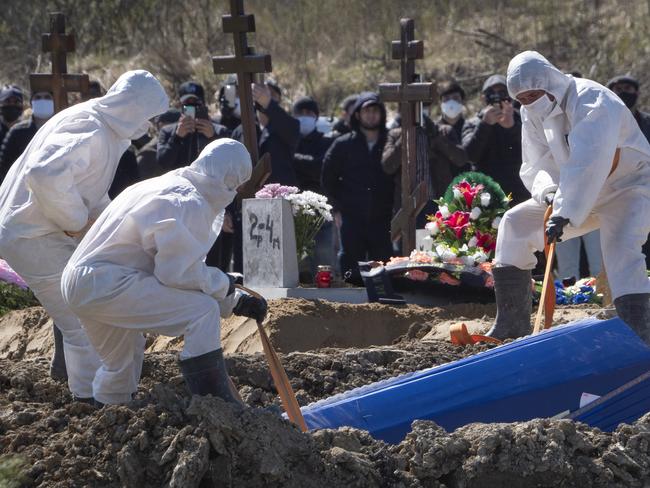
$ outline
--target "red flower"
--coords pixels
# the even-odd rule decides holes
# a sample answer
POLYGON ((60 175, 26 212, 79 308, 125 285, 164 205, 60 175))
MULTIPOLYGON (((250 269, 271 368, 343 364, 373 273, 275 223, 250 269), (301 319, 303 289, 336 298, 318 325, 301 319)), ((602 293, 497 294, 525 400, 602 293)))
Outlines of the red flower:
POLYGON ((475 186, 473 186, 465 180, 464 180, 459 183, 456 187, 464 196, 467 207, 471 209, 472 207, 472 203, 476 195, 477 195, 482 191, 484 187, 482 184, 478 184, 475 186))
POLYGON ((469 212, 456 211, 444 220, 445 225, 451 228, 455 234, 458 240, 461 240, 464 231, 470 224, 469 212))
POLYGON ((483 234, 478 230, 476 232, 477 243, 477 247, 483 248, 486 253, 493 251, 496 247, 496 241, 494 237, 489 233, 483 234))

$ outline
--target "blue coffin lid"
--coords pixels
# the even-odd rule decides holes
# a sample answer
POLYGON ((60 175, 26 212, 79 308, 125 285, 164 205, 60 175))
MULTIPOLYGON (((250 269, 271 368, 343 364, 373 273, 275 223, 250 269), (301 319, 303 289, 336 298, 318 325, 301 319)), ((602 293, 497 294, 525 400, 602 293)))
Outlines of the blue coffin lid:
POLYGON ((411 423, 417 419, 432 419, 449 431, 472 422, 506 422, 553 416, 561 412, 578 410, 582 392, 605 395, 650 369, 650 349, 619 318, 603 321, 589 319, 555 327, 543 333, 521 339, 455 362, 385 380, 337 395, 301 408, 309 429, 349 426, 367 430, 375 437, 390 442, 399 442, 410 430, 411 423))

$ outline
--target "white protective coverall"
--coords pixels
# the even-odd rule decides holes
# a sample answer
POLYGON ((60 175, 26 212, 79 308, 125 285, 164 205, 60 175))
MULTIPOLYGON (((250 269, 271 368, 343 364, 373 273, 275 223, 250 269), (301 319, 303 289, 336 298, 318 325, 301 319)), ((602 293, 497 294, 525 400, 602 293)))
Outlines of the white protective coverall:
POLYGON ((191 165, 139 183, 125 190, 112 202, 90 229, 69 261, 63 276, 62 289, 66 301, 79 317, 102 361, 93 384, 94 398, 105 404, 128 403, 139 382, 144 346, 143 332, 152 332, 169 336, 184 335, 184 347, 180 355, 181 361, 220 349, 220 316, 229 316, 241 295, 238 291, 226 297, 230 283, 228 276, 217 268, 206 266, 205 259, 220 230, 225 207, 232 202, 239 186, 250 178, 252 167, 249 153, 240 142, 225 138, 209 143, 191 165))
POLYGON ((65 304, 61 295, 61 273, 79 241, 63 233, 80 231, 99 215, 109 202, 107 193, 115 174, 119 160, 132 140, 142 136, 150 119, 168 108, 168 98, 159 82, 147 71, 131 71, 122 75, 104 96, 75 105, 53 116, 36 134, 24 152, 12 166, 0 189, 0 254, 27 283, 61 331, 63 336, 69 387, 74 396, 84 398, 92 397, 92 381, 100 360, 90 345, 78 319, 65 304))
POLYGON ((613 297, 650 292, 650 287, 645 268, 645 261, 641 248, 650 230, 650 145, 640 130, 631 112, 615 94, 596 82, 563 74, 537 52, 527 51, 514 57, 509 64, 507 75, 508 90, 512 98, 527 90, 543 90, 555 97, 553 107, 543 116, 538 116, 522 106, 522 164, 520 175, 533 198, 507 211, 499 226, 495 260, 497 266, 515 266, 523 270, 533 269, 536 263, 534 252, 543 249, 543 218, 546 208, 544 197, 550 192, 555 192, 552 215, 569 219, 570 223, 565 227, 563 239, 569 239, 600 228, 602 254, 613 297), (621 149, 619 166, 612 172, 616 148, 621 149))

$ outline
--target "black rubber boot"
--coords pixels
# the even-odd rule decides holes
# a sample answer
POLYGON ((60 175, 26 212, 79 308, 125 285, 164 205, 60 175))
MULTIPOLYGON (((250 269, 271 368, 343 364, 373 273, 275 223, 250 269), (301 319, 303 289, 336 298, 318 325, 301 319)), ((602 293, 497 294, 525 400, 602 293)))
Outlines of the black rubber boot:
POLYGON ((520 338, 533 332, 530 319, 532 304, 531 271, 523 270, 513 266, 505 266, 492 268, 497 307, 497 314, 495 323, 486 335, 502 340, 509 338, 520 338))
POLYGON ((224 359, 222 349, 209 352, 200 356, 179 361, 181 372, 191 393, 195 395, 212 395, 221 398, 227 402, 245 406, 237 397, 232 389, 230 379, 227 373, 224 359))
POLYGON ((91 405, 95 405, 95 401, 93 397, 78 397, 74 395, 73 394, 72 399, 75 402, 85 403, 91 405))
POLYGON ((68 377, 67 372, 63 342, 63 336, 59 328, 54 323, 52 327, 54 339, 54 351, 51 359, 50 368, 50 375, 52 379, 63 382, 67 382, 68 377))
POLYGON ((650 345, 650 294, 630 294, 619 297, 614 300, 614 304, 619 317, 646 343, 650 345))

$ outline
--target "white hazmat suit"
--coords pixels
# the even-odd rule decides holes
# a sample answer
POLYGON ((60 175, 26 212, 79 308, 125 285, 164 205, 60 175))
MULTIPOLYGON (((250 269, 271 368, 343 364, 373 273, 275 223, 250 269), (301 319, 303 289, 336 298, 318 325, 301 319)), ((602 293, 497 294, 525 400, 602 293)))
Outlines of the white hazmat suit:
POLYGON ((513 98, 528 90, 544 90, 556 99, 540 111, 522 106, 522 164, 520 176, 533 197, 508 211, 500 223, 495 258, 496 266, 514 266, 525 271, 534 268, 536 261, 534 252, 544 248, 543 218, 547 206, 544 201, 547 194, 555 192, 552 217, 558 216, 570 220, 562 238, 568 239, 600 228, 602 254, 613 297, 650 292, 650 287, 645 268, 645 261, 641 248, 650 230, 650 145, 640 130, 631 112, 614 93, 595 82, 563 74, 538 53, 527 51, 515 56, 509 64, 507 77, 508 89, 513 98), (613 170, 613 163, 617 147, 620 151, 620 164, 613 170))
POLYGON ((233 201, 238 187, 250 178, 252 167, 250 156, 242 144, 231 139, 220 139, 209 144, 189 167, 178 169, 159 177, 141 182, 125 190, 112 202, 90 229, 69 261, 63 276, 62 289, 66 301, 80 318, 91 342, 98 352, 102 362, 93 383, 94 398, 101 403, 115 404, 129 401, 138 384, 144 348, 143 332, 153 332, 169 336, 184 335, 184 347, 180 355, 181 360, 192 358, 220 349, 220 316, 229 316, 240 295, 238 291, 226 297, 231 282, 226 274, 205 264, 205 257, 219 233, 225 207, 233 201))
POLYGON ((123 74, 103 97, 90 100, 64 110, 47 121, 11 168, 0 189, 0 254, 27 283, 62 332, 63 336, 69 387, 74 396, 80 398, 92 398, 92 381, 100 361, 90 344, 77 318, 62 300, 60 283, 63 270, 78 243, 76 239, 66 234, 80 232, 99 215, 109 202, 107 193, 115 174, 120 158, 132 140, 142 136, 150 119, 168 108, 168 98, 159 82, 147 71, 133 71, 123 74))

